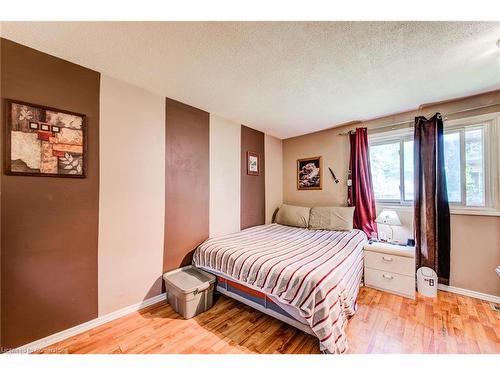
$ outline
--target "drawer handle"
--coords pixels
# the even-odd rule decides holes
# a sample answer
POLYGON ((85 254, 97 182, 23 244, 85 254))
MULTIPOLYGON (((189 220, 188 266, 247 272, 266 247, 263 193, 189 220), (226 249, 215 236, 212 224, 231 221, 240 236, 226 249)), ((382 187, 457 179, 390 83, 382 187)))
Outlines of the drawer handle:
POLYGON ((392 257, 388 257, 384 256, 381 258, 385 261, 389 262, 393 261, 393 258, 392 257))
POLYGON ((382 277, 390 280, 394 279, 394 276, 390 275, 382 274, 382 277))

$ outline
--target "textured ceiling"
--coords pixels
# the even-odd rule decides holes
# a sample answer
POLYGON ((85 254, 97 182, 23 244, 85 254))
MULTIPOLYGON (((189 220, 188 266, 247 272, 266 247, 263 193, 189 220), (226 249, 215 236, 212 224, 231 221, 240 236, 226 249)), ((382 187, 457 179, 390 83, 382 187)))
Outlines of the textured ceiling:
POLYGON ((109 75, 277 136, 284 138, 319 130, 352 120, 362 120, 411 109, 423 103, 458 97, 500 88, 500 50, 495 43, 500 37, 500 22, 289 22, 124 22, 120 23, 100 22, 2 22, 2 35, 7 38, 109 75))

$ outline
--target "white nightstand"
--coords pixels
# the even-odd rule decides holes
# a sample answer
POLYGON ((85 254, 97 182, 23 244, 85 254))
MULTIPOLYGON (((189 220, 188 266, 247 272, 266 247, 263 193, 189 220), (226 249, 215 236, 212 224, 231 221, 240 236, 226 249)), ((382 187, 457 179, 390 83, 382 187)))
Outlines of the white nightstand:
POLYGON ((365 285, 371 287, 413 299, 415 299, 415 248, 410 246, 405 246, 392 244, 381 242, 372 242, 364 246, 365 257, 364 264, 364 281, 365 285))

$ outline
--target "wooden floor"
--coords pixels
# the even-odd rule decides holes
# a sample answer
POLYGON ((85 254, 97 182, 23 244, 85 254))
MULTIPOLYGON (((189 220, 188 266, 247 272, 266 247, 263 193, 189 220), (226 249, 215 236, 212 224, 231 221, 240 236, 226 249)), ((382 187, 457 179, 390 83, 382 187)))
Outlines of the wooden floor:
MULTIPOLYGON (((48 353, 320 353, 317 339, 279 321, 222 295, 210 310, 191 320, 184 320, 166 303, 160 303, 98 327, 46 348, 41 352, 48 353)), ((347 331, 350 353, 500 353, 500 313, 493 311, 487 302, 446 292, 439 292, 437 300, 421 297, 414 301, 368 288, 361 288, 358 301, 359 309, 348 325, 347 331)))

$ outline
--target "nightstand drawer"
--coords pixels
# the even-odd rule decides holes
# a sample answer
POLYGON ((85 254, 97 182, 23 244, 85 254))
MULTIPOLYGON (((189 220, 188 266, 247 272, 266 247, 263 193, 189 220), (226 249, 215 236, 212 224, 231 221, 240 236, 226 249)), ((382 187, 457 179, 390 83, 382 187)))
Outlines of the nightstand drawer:
POLYGON ((365 267, 386 271, 394 272, 399 274, 414 277, 415 273, 415 259, 413 258, 381 253, 377 252, 369 251, 365 251, 365 267))
POLYGON ((368 268, 365 268, 365 285, 397 294, 414 299, 415 297, 415 277, 406 276, 395 273, 368 268))

